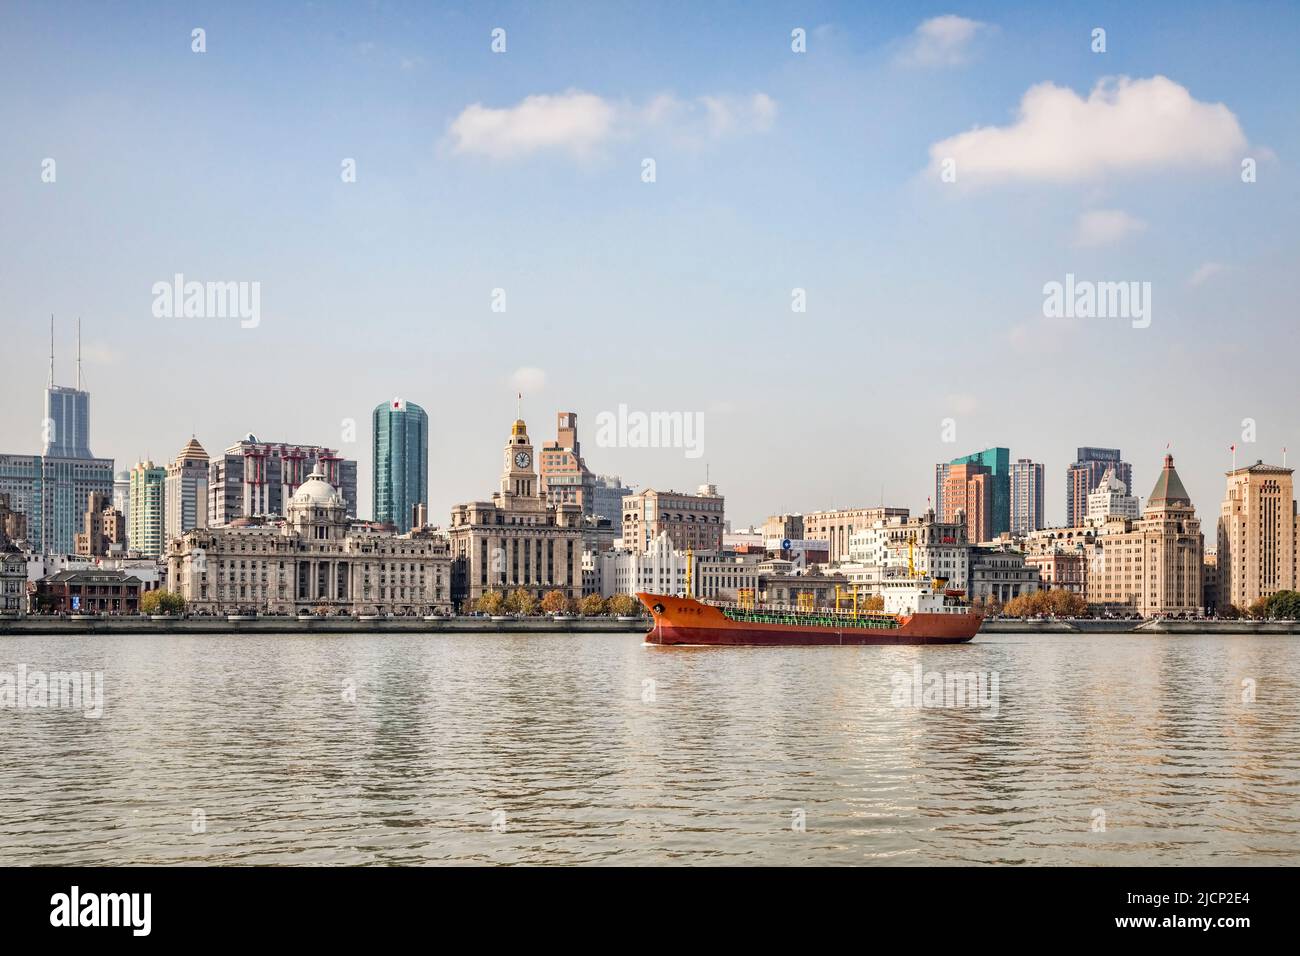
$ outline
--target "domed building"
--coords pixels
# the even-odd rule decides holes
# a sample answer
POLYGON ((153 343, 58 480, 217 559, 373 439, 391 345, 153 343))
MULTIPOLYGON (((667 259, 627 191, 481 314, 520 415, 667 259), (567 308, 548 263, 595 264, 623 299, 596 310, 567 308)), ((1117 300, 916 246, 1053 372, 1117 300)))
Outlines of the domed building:
POLYGON ((231 526, 193 529, 171 543, 168 559, 169 577, 192 611, 222 614, 255 612, 292 614, 306 612, 415 616, 445 613, 451 609, 451 575, 448 541, 426 527, 401 536, 349 517, 347 498, 328 481, 319 463, 288 499, 283 519, 248 519, 231 526))

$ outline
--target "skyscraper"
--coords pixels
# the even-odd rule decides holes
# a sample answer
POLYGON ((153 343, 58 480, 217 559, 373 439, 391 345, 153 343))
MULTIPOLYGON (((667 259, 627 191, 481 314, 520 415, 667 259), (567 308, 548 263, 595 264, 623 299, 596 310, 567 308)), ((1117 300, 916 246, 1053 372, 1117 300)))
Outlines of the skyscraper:
POLYGON ((186 532, 197 527, 206 527, 207 521, 209 456, 193 436, 174 460, 166 466, 165 492, 166 496, 164 509, 166 544, 186 532))
POLYGON ((540 475, 542 491, 549 504, 575 503, 581 506, 585 515, 594 515, 594 476, 583 459, 577 434, 576 413, 563 411, 557 413, 557 439, 543 444, 540 462, 540 475))
POLYGON ((1087 499, 1089 494, 1096 490, 1109 468, 1113 468, 1115 476, 1123 484, 1125 493, 1132 494, 1132 465, 1122 460, 1120 449, 1082 447, 1077 449, 1077 461, 1067 466, 1066 489, 1066 523, 1068 527, 1079 527, 1087 515, 1087 499))
POLYGON ((1293 483, 1293 469, 1258 462, 1227 473, 1227 485, 1217 529, 1218 607, 1223 608, 1230 604, 1244 611, 1255 601, 1282 590, 1297 588, 1296 548, 1298 528, 1293 483))
MULTIPOLYGON (((970 465, 982 467, 988 472, 989 501, 980 508, 987 508, 987 525, 981 516, 979 528, 989 530, 988 537, 976 537, 972 528, 972 542, 988 540, 1011 529, 1011 486, 1009 448, 997 447, 954 459, 948 465, 940 464, 936 466, 936 513, 950 521, 956 509, 967 507, 963 499, 950 502, 946 498, 947 490, 956 487, 951 479, 951 471, 955 466, 970 465)), ((963 472, 962 485, 975 474, 963 472)))
POLYGON ((399 533, 407 533, 411 528, 416 504, 428 505, 428 415, 419 405, 397 398, 375 407, 373 414, 373 520, 395 525, 399 533))
POLYGON ((76 534, 83 530, 85 509, 91 493, 100 492, 111 495, 113 488, 113 460, 92 458, 89 448, 89 394, 81 388, 80 348, 78 344, 77 388, 56 386, 54 377, 53 318, 51 320, 50 374, 45 394, 45 416, 42 424, 43 454, 0 454, 0 493, 10 495, 11 508, 24 514, 29 546, 38 552, 70 554, 74 552, 76 534))
POLYGON ((1045 527, 1044 504, 1044 464, 1021 458, 1010 465, 1010 531, 1021 535, 1045 527))
POLYGON ((160 557, 165 551, 165 491, 166 469, 147 460, 136 464, 131 471, 131 495, 129 540, 131 549, 140 552, 144 557, 160 557))

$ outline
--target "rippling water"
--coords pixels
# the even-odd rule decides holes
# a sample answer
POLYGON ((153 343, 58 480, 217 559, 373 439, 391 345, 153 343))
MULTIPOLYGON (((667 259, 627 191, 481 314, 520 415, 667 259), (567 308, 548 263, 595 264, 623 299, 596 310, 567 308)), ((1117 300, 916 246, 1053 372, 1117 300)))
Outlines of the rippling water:
POLYGON ((932 648, 685 649, 643 647, 637 635, 565 635, 0 637, 0 669, 103 671, 104 717, 88 720, 75 710, 0 710, 0 864, 96 864, 712 863, 717 864, 1296 864, 1300 855, 1300 639, 1287 637, 983 635, 970 645, 932 648), (997 709, 894 707, 892 676, 932 671, 997 672, 997 709))

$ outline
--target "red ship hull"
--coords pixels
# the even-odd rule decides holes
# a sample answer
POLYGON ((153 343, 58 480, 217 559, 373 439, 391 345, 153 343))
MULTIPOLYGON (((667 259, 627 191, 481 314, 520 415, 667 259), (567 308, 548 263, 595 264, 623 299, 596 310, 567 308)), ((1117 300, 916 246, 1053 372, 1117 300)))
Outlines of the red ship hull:
POLYGON ((798 625, 736 621, 729 618, 719 608, 690 599, 638 592, 638 597, 654 617, 654 626, 646 637, 646 643, 668 645, 764 646, 863 645, 914 645, 963 643, 971 640, 979 630, 983 616, 973 612, 958 614, 920 613, 898 618, 898 626, 889 628, 835 627, 820 625, 798 625))

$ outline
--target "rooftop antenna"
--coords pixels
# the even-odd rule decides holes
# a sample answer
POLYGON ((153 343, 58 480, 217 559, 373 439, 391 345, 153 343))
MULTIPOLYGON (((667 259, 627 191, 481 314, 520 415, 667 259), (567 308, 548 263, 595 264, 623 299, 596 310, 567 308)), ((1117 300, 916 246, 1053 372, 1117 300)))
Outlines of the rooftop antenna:
POLYGON ((517 391, 517 418, 521 420, 522 418, 522 393, 517 391))
POLYGON ((54 382, 54 314, 50 315, 50 357, 49 386, 53 388, 54 382))
POLYGON ((77 383, 76 387, 79 392, 82 387, 81 356, 81 331, 80 318, 78 315, 76 328, 77 334, 77 383))

